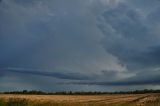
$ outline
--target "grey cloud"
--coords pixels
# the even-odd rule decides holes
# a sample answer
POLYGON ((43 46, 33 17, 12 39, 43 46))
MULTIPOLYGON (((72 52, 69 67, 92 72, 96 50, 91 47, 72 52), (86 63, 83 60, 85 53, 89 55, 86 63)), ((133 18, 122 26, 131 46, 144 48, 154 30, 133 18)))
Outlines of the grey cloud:
POLYGON ((112 80, 116 77, 117 71, 111 70, 103 70, 101 71, 104 76, 108 79, 112 79, 112 80))
POLYGON ((159 55, 160 51, 160 47, 158 46, 154 47, 151 47, 147 49, 149 50, 142 52, 141 52, 137 54, 136 55, 131 57, 130 59, 132 59, 132 61, 138 64, 141 64, 142 66, 142 68, 146 68, 149 67, 147 68, 154 67, 152 68, 157 67, 159 67, 160 63, 160 56, 159 55))
MULTIPOLYGON (((62 0, 28 0, 24 1, 20 0, 3 0, 0 5, 0 52, 0 67, 23 67, 27 69, 41 69, 39 70, 23 70, 11 69, 7 71, 0 70, 1 78, 1 83, 5 84, 10 82, 9 78, 5 78, 11 73, 16 78, 22 79, 22 82, 17 82, 17 80, 12 81, 12 84, 7 85, 13 85, 16 83, 20 84, 25 83, 34 87, 32 88, 43 88, 39 81, 43 80, 43 84, 46 86, 45 89, 53 83, 53 79, 58 79, 55 81, 74 80, 87 80, 85 83, 95 82, 100 85, 104 82, 109 85, 130 85, 134 85, 137 81, 138 85, 145 83, 145 84, 153 82, 158 82, 158 72, 151 71, 159 67, 159 19, 157 18, 159 13, 159 5, 157 0, 149 1, 151 0, 86 0, 82 1, 68 0, 70 1, 62 0), (154 80, 141 79, 141 77, 136 75, 141 72, 149 78, 154 80), (29 80, 28 76, 33 76, 38 80, 34 83, 29 80), (145 74, 150 71, 149 75, 145 74), (9 79, 4 81, 3 78, 9 79), (45 72, 46 70, 50 70, 49 72, 45 72), (149 71, 145 69, 151 69, 149 71), (157 74, 151 74, 152 72, 157 74), (153 79, 155 75, 156 79, 153 79), (127 82, 128 79, 131 82, 127 82)), ((80 85, 76 85, 74 89, 78 89, 80 85)), ((71 89, 72 87, 66 86, 69 88, 60 88, 63 89, 71 89)), ((91 86, 96 89, 102 89, 98 87, 91 86)), ((86 83, 85 88, 89 89, 86 83)))
POLYGON ((147 13, 151 12, 153 10, 158 7, 159 7, 160 1, 158 0, 151 0, 153 1, 149 0, 133 0, 135 1, 131 0, 125 0, 129 6, 130 5, 132 7, 137 8, 135 9, 140 9, 143 11, 141 12, 147 13))
POLYGON ((118 58, 122 63, 126 64, 129 69, 132 70, 138 70, 142 68, 148 67, 152 67, 154 65, 149 63, 154 63, 155 65, 159 64, 159 63, 155 57, 154 59, 154 54, 153 54, 147 52, 152 52, 151 47, 156 46, 158 42, 159 38, 159 37, 152 32, 152 28, 155 26, 151 26, 150 22, 147 15, 146 17, 141 14, 140 11, 136 11, 136 10, 123 3, 116 8, 107 11, 103 13, 102 18, 100 18, 100 22, 101 21, 98 25, 104 34, 106 39, 103 39, 102 43, 103 43, 105 49, 112 54, 118 57, 118 58))
MULTIPOLYGON (((150 22, 150 24, 151 24, 155 25, 160 24, 160 19, 158 18, 160 13, 159 8, 160 10, 160 6, 158 6, 158 7, 154 9, 148 14, 148 18, 150 22)), ((160 3, 159 2, 159 4, 160 4, 160 3)))
POLYGON ((84 85, 96 85, 111 86, 134 86, 134 85, 136 86, 141 85, 139 86, 148 85, 160 85, 160 72, 158 71, 152 71, 154 70, 150 71, 152 70, 145 72, 147 71, 145 71, 137 73, 137 75, 130 78, 128 78, 121 80, 117 81, 119 80, 115 81, 83 81, 75 82, 63 83, 65 84, 69 84, 84 85), (143 74, 146 73, 148 74, 143 74))
POLYGON ((101 73, 101 77, 100 75, 99 80, 103 80, 112 81, 116 81, 128 78, 129 76, 129 78, 135 75, 136 74, 126 71, 122 71, 122 72, 118 70, 102 70, 101 73))
POLYGON ((31 5, 22 5, 16 2, 9 0, 6 4, 7 11, 3 10, 2 16, 4 17, 3 22, 5 24, 1 24, 2 36, 3 40, 2 41, 2 47, 0 48, 2 52, 0 57, 1 61, 1 67, 22 67, 33 68, 54 70, 61 69, 75 71, 79 72, 82 71, 88 73, 100 73, 99 70, 106 69, 111 67, 120 66, 115 58, 111 55, 106 52, 102 47, 99 42, 102 37, 102 35, 98 28, 97 28, 95 19, 96 15, 91 12, 92 8, 89 1, 77 1, 71 0, 71 4, 65 1, 63 2, 58 0, 54 1, 50 0, 46 1, 41 1, 41 3, 34 3, 30 6, 31 5), (73 5, 77 8, 72 7, 73 5))
POLYGON ((34 0, 29 0, 25 1, 19 0, 12 0, 15 2, 20 5, 25 5, 30 4, 31 6, 31 4, 39 2, 40 1, 34 0))
POLYGON ((155 80, 143 81, 138 81, 126 82, 128 81, 120 82, 76 82, 64 83, 66 84, 70 84, 85 85, 92 85, 107 86, 127 86, 138 85, 142 85, 140 86, 145 85, 160 85, 160 80, 158 79, 159 80, 155 80))
POLYGON ((33 69, 29 69, 17 68, 5 68, 7 69, 3 69, 5 74, 7 72, 18 73, 28 75, 28 74, 32 75, 41 76, 54 77, 60 79, 76 80, 87 80, 91 79, 91 77, 84 75, 80 73, 74 73, 60 72, 46 71, 42 70, 44 71, 38 71, 33 69))

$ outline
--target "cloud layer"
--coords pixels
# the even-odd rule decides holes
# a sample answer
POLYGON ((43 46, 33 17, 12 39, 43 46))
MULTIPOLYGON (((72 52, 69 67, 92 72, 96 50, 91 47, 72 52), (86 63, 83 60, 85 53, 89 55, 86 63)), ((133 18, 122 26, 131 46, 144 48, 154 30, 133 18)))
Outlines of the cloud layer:
POLYGON ((71 0, 67 1, 63 0, 29 0, 25 1, 19 0, 1 0, 0 3, 0 74, 0 90, 20 90, 26 88, 26 89, 53 90, 103 90, 101 91, 109 90, 130 90, 132 85, 136 85, 132 89, 139 89, 148 88, 155 89, 159 88, 160 62, 160 46, 159 39, 160 41, 159 31, 160 25, 159 12, 160 4, 159 0, 100 0, 91 0, 79 1, 71 0), (118 88, 113 86, 118 85, 118 88))

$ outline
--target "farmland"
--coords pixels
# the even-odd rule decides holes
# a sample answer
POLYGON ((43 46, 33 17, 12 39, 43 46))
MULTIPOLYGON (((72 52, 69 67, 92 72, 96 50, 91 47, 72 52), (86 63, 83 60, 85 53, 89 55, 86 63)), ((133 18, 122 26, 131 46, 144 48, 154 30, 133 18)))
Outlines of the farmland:
POLYGON ((95 95, 31 95, 5 94, 0 94, 0 106, 160 106, 160 94, 156 93, 158 94, 121 94, 95 95))

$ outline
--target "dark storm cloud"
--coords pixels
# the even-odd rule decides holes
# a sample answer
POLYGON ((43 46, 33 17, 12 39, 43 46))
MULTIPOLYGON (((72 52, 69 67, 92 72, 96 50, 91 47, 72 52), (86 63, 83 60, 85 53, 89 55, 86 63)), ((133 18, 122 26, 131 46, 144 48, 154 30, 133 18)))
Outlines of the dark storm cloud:
MULTIPOLYGON (((159 45, 158 42, 159 38, 158 35, 153 33, 154 24, 152 27, 152 21, 156 21, 156 23, 159 23, 159 20, 155 20, 156 14, 153 12, 146 16, 145 16, 141 13, 144 12, 137 9, 136 11, 134 8, 129 7, 129 5, 122 3, 124 4, 118 4, 120 5, 116 8, 109 10, 103 13, 102 17, 103 23, 99 23, 99 27, 102 31, 106 37, 106 39, 103 39, 102 43, 104 44, 104 48, 109 52, 114 55, 118 57, 122 63, 126 64, 128 68, 132 70, 150 67, 153 67, 159 65, 159 56, 157 55, 159 51, 158 48, 153 50, 153 48, 159 45), (154 17, 154 18, 150 19, 148 18, 152 16, 154 17), (152 14, 151 16, 149 15, 152 14)), ((155 10, 158 11, 158 9, 155 10)))
POLYGON ((136 9, 139 8, 145 10, 145 12, 148 12, 153 11, 151 10, 159 6, 160 2, 159 0, 151 0, 153 1, 149 0, 133 0, 135 1, 131 0, 126 0, 127 4, 129 4, 131 6, 135 7, 136 9), (143 4, 143 5, 142 6, 142 4, 143 4))
POLYGON ((26 1, 18 0, 12 0, 15 2, 21 5, 26 4, 31 4, 39 1, 35 0, 24 0, 26 1))
POLYGON ((137 73, 137 75, 130 78, 127 78, 123 80, 115 81, 87 81, 71 82, 65 84, 70 84, 85 85, 96 85, 111 86, 130 86, 137 85, 135 86, 139 85, 143 86, 144 85, 160 85, 160 70, 156 71, 151 70, 149 71, 145 72, 147 71, 137 73), (144 74, 145 73, 147 74, 144 74))
POLYGON ((49 71, 51 72, 47 71, 49 72, 45 71, 39 71, 31 69, 24 69, 18 68, 20 69, 16 68, 18 69, 13 68, 10 68, 6 69, 2 69, 5 71, 1 71, 5 73, 7 72, 18 73, 28 75, 28 74, 32 75, 41 76, 54 77, 60 79, 76 80, 87 80, 92 79, 88 76, 84 75, 80 73, 71 73, 59 72, 55 72, 49 71))
POLYGON ((1 46, 0 50, 2 51, 0 57, 0 67, 20 67, 33 68, 52 70, 62 69, 80 72, 81 71, 88 73, 99 73, 99 70, 107 69, 108 63, 110 64, 108 68, 121 67, 114 58, 103 49, 99 43, 102 34, 99 30, 96 25, 96 17, 95 13, 92 13, 92 4, 95 5, 94 2, 89 0, 85 1, 79 1, 71 0, 71 4, 65 1, 64 2, 56 0, 54 1, 51 0, 43 1, 40 0, 34 3, 27 2, 33 5, 25 5, 25 6, 11 0, 4 1, 4 4, 5 9, 1 8, 3 20, 0 25, 1 35, 1 46))
POLYGON ((153 47, 147 48, 149 49, 143 52, 141 52, 130 58, 131 59, 133 59, 131 60, 137 64, 141 64, 142 66, 142 68, 153 67, 159 67, 160 63, 160 55, 159 57, 160 51, 160 46, 156 46, 158 47, 153 47))
POLYGON ((160 79, 155 79, 157 80, 151 80, 137 81, 130 81, 126 82, 128 81, 120 82, 113 82, 115 81, 109 82, 75 82, 67 83, 65 84, 70 84, 85 85, 95 85, 110 86, 126 86, 139 85, 143 86, 144 85, 160 85, 160 79))
MULTIPOLYGON (((158 0, 82 0, 28 0, 3 0, 0 4, 0 68, 5 70, 0 70, 0 88, 16 88, 15 84, 25 86, 21 88, 43 88, 48 90, 55 89, 53 90, 59 90, 59 88, 67 90, 78 89, 82 88, 87 89, 104 90, 105 88, 108 90, 107 86, 103 87, 95 85, 106 85, 110 86, 131 85, 150 85, 154 84, 159 85, 159 71, 154 71, 159 69, 160 65, 160 44, 159 42, 160 38, 159 34, 160 22, 159 18, 160 8, 158 0), (70 80, 84 80, 77 82, 81 85, 69 85, 61 87, 56 84, 56 89, 54 87, 50 88, 50 85, 55 82, 64 82, 70 80), (35 81, 29 80, 30 77, 37 80, 35 81), (11 69, 5 68, 7 67, 14 67, 11 69), (86 86, 87 84, 96 86, 86 86), (42 81, 44 85, 40 85, 42 81), (18 67, 21 67, 20 71, 18 67), (49 72, 44 70, 50 70, 49 72)), ((115 90, 119 88, 114 87, 111 89, 115 90)))

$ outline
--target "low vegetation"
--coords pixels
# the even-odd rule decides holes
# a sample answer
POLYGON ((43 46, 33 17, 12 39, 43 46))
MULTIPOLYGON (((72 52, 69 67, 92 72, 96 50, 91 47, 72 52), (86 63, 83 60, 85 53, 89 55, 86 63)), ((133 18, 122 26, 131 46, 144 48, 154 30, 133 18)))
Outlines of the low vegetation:
POLYGON ((66 92, 56 92, 52 93, 39 91, 32 91, 22 90, 24 91, 5 92, 1 92, 0 95, 0 106, 160 106, 160 90, 143 90, 137 91, 139 90, 134 91, 122 92, 70 92, 72 91, 66 92))
POLYGON ((36 95, 16 94, 0 94, 0 106, 160 106, 160 94, 158 93, 149 93, 145 94, 114 94, 96 95, 36 95))

